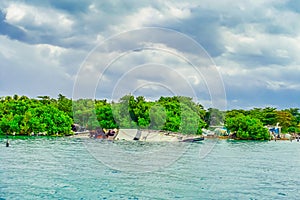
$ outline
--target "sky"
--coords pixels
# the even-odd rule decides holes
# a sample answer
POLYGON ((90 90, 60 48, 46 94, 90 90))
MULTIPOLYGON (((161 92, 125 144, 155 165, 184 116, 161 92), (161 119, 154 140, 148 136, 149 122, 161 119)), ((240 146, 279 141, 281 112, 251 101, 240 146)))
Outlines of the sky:
POLYGON ((149 99, 156 99, 160 96, 182 95, 191 97, 208 108, 215 107, 222 109, 250 109, 254 107, 275 107, 279 109, 300 107, 300 3, 296 0, 255 0, 251 1, 223 0, 168 1, 156 0, 147 1, 61 0, 25 0, 21 1, 1 0, 0 8, 0 96, 19 94, 34 97, 45 95, 55 98, 60 94, 74 98, 103 98, 114 100, 126 94, 142 95, 149 99))

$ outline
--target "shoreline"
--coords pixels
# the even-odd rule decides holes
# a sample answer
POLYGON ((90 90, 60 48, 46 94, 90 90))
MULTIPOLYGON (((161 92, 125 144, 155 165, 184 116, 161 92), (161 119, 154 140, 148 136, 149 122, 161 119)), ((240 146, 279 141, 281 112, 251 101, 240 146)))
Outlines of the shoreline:
MULTIPOLYGON (((172 132, 159 130, 152 130, 144 129, 140 130, 136 129, 119 129, 116 135, 113 139, 115 141, 123 140, 128 141, 138 141, 159 142, 178 142, 187 140, 191 140, 202 137, 205 138, 201 135, 187 135, 179 133, 172 132)), ((80 133, 75 135, 69 136, 67 137, 76 138, 80 138, 84 139, 91 138, 89 134, 84 133, 84 134, 80 133)))
MULTIPOLYGON (((173 132, 158 130, 152 130, 144 129, 139 131, 141 131, 138 139, 134 139, 136 138, 138 129, 119 129, 117 135, 113 138, 108 139, 106 140, 120 141, 118 140, 132 141, 139 140, 137 141, 158 142, 178 142, 186 140, 192 140, 198 138, 202 138, 210 140, 211 139, 229 140, 236 141, 291 141, 295 140, 300 143, 300 139, 294 138, 290 138, 292 139, 282 137, 282 138, 276 140, 273 138, 269 140, 243 140, 232 138, 228 136, 211 136, 195 135, 189 134, 191 135, 184 134, 177 132, 173 132)), ((22 139, 33 138, 31 139, 38 138, 70 138, 89 139, 93 139, 90 134, 90 131, 85 131, 85 132, 69 135, 56 135, 46 136, 41 134, 33 135, 0 135, 0 139, 22 139)))

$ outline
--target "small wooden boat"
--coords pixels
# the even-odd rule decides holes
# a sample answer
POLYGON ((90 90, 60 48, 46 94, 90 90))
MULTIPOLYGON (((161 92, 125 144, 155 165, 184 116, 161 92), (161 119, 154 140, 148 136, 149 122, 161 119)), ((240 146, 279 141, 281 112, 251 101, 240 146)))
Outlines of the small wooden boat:
POLYGON ((182 142, 196 142, 204 140, 204 137, 198 137, 196 138, 190 138, 182 140, 182 142))

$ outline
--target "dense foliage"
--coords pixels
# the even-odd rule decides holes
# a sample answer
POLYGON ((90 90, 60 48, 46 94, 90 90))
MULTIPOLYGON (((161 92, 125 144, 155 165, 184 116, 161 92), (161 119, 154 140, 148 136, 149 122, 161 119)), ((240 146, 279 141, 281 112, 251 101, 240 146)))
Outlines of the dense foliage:
POLYGON ((266 125, 281 125, 283 133, 290 132, 299 132, 300 113, 298 108, 293 108, 282 110, 268 107, 264 108, 256 108, 249 110, 240 110, 220 111, 215 108, 204 109, 202 105, 193 101, 190 97, 177 96, 171 97, 162 97, 155 101, 148 101, 142 96, 136 97, 129 95, 124 96, 117 102, 109 102, 106 100, 100 100, 86 99, 72 100, 60 94, 56 100, 47 96, 39 96, 35 99, 17 95, 4 97, 0 98, 0 134, 11 134, 28 135, 40 133, 47 135, 63 135, 72 134, 70 126, 74 123, 91 130, 99 127, 107 129, 120 128, 139 128, 146 129, 163 130, 188 134, 201 134, 203 128, 214 127, 223 125, 230 131, 236 133, 238 139, 249 139, 254 140, 267 139, 266 125))
POLYGON ((236 137, 239 139, 246 140, 268 140, 270 137, 269 133, 267 128, 264 127, 262 122, 259 119, 253 118, 249 116, 245 116, 242 114, 238 114, 237 116, 229 118, 226 121, 226 127, 231 131, 236 133, 236 137))
POLYGON ((226 112, 225 121, 225 127, 232 132, 236 132, 239 139, 266 139, 265 132, 261 127, 268 126, 280 126, 282 133, 292 132, 294 133, 300 131, 299 127, 300 117, 299 108, 293 108, 282 110, 278 110, 275 108, 267 107, 265 108, 256 108, 249 110, 232 110, 226 112), (255 128, 253 129, 249 127, 249 123, 255 128), (241 131, 246 129, 250 131, 244 131, 241 135, 241 131), (252 120, 250 123, 250 118, 252 120), (260 132, 256 131, 260 130, 260 132))
MULTIPOLYGON (((39 133, 45 135, 65 135, 70 134, 70 129, 72 122, 70 110, 62 106, 62 101, 60 100, 51 99, 47 96, 39 97, 39 99, 30 99, 24 96, 20 97, 16 95, 13 97, 6 97, 1 99, 0 104, 0 134, 8 134, 25 135, 29 135, 39 133)), ((64 103, 70 100, 65 100, 64 103)))
POLYGON ((204 121, 205 111, 201 105, 193 102, 191 98, 187 97, 162 97, 156 101, 146 101, 144 97, 141 96, 135 97, 131 95, 126 95, 120 99, 120 101, 116 103, 109 103, 105 100, 79 100, 74 103, 74 119, 75 123, 84 124, 90 129, 94 129, 98 126, 108 129, 115 128, 139 128, 146 129, 163 130, 175 132, 179 132, 189 134, 201 134, 201 129, 207 125, 204 121))
POLYGON ((242 114, 246 116, 250 116, 252 118, 258 119, 264 126, 269 125, 273 126, 278 125, 282 128, 282 132, 284 133, 291 132, 298 132, 300 131, 299 127, 300 117, 299 109, 297 108, 293 108, 282 110, 278 110, 275 108, 265 107, 267 108, 256 108, 249 110, 231 110, 226 112, 225 120, 227 121, 230 118, 238 116, 240 114, 242 114))

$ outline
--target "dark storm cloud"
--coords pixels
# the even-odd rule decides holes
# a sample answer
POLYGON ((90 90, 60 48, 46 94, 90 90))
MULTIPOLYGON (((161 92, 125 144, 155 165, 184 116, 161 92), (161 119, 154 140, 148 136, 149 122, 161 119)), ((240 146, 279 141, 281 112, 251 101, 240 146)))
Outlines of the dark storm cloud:
MULTIPOLYGON (((299 78, 300 27, 299 23, 300 13, 300 5, 297 0, 276 1, 270 0, 263 1, 209 0, 184 2, 178 1, 115 1, 81 0, 77 1, 65 0, 50 0, 40 1, 36 0, 14 1, 0 1, 0 46, 1 78, 0 95, 23 93, 36 96, 43 92, 56 96, 60 92, 71 95, 76 75, 86 57, 96 45, 117 34, 139 28, 148 27, 158 27, 171 29, 186 35, 202 46, 216 64, 221 73, 227 92, 228 107, 247 107, 269 105, 275 105, 279 107, 285 107, 285 105, 300 106, 297 101, 300 83, 299 78)), ((99 53, 116 54, 124 49, 130 49, 134 52, 145 55, 134 59, 125 59, 123 63, 118 63, 118 71, 110 71, 104 76, 109 80, 117 80, 127 69, 121 66, 134 66, 151 62, 177 67, 183 76, 194 76, 192 72, 188 71, 187 67, 169 58, 173 56, 148 56, 143 50, 133 51, 138 45, 137 41, 146 41, 151 38, 157 38, 156 42, 172 49, 188 53, 192 56, 199 55, 193 51, 192 46, 170 34, 155 35, 151 31, 142 35, 118 41, 114 44, 110 44, 106 51, 99 53), (140 40, 131 40, 136 37, 140 40)), ((145 79, 160 83, 161 77, 152 75, 152 77, 136 76, 136 80, 145 79)), ((156 88, 145 88, 145 95, 150 95, 156 88)), ((110 96, 110 86, 103 91, 103 96, 110 96)), ((104 55, 99 54, 94 64, 101 64, 101 59, 104 55)), ((200 96, 202 91, 195 91, 200 96)), ((132 82, 138 84, 137 80, 132 82)))

